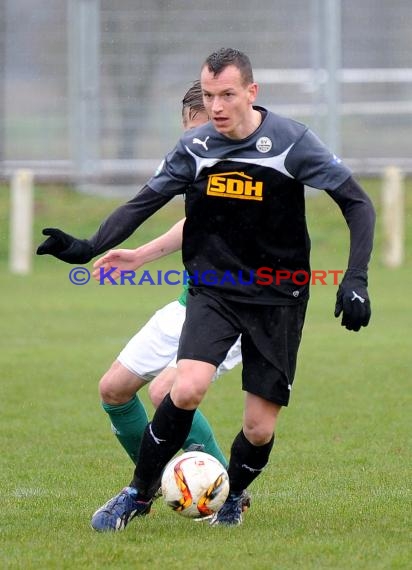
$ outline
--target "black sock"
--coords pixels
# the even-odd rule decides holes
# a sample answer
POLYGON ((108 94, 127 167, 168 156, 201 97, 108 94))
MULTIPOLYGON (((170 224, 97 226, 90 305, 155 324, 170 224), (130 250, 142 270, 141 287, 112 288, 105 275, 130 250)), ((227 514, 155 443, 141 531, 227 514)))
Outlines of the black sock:
POLYGON ((195 410, 186 410, 176 407, 168 394, 156 410, 152 422, 147 425, 143 437, 134 477, 130 485, 138 489, 138 499, 143 500, 149 500, 158 489, 162 471, 167 463, 182 446, 187 437, 190 430, 195 410))
POLYGON ((274 441, 274 435, 268 443, 261 446, 255 446, 249 442, 241 430, 233 442, 231 449, 231 453, 228 471, 230 483, 230 492, 234 494, 239 494, 250 485, 250 484, 261 472, 267 464, 274 441))

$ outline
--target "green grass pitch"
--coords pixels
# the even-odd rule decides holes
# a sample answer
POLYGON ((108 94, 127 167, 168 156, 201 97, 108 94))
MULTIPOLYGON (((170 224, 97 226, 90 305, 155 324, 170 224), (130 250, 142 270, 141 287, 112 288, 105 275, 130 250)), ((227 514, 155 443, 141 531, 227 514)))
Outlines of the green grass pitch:
MULTIPOLYGON (((0 472, 0 567, 6 569, 149 569, 198 570, 214 568, 258 570, 275 569, 410 569, 410 488, 412 277, 412 183, 407 187, 407 259, 402 269, 388 270, 381 264, 380 181, 367 180, 364 185, 377 206, 378 218, 375 251, 369 274, 373 314, 370 326, 359 333, 347 332, 333 316, 336 288, 331 284, 314 286, 303 338, 291 405, 281 413, 275 445, 267 471, 250 486, 253 502, 242 527, 232 529, 196 524, 175 514, 158 500, 150 516, 133 521, 124 533, 98 535, 88 526, 92 512, 130 480, 132 465, 111 434, 108 420, 99 404, 97 382, 129 337, 144 323, 154 310, 177 296, 181 288, 168 286, 100 286, 94 282, 78 288, 67 279, 70 267, 49 257, 35 259, 32 275, 24 277, 7 273, 8 189, 0 188, 0 315, 0 435, 1 449, 0 472)), ((63 188, 36 188, 35 244, 41 241, 40 228, 58 226, 80 237, 88 237, 103 219, 121 200, 87 197, 63 188)), ((337 207, 326 195, 307 199, 309 229, 312 237, 312 268, 325 270, 345 269, 348 247, 348 231, 337 207)), ((202 406, 226 454, 240 426, 243 400, 238 369, 213 384, 202 406)), ((131 247, 156 236, 183 215, 181 201, 165 207, 126 243, 131 247)), ((181 268, 179 254, 149 267, 175 269, 181 268)), ((141 392, 151 414, 146 393, 141 392)))

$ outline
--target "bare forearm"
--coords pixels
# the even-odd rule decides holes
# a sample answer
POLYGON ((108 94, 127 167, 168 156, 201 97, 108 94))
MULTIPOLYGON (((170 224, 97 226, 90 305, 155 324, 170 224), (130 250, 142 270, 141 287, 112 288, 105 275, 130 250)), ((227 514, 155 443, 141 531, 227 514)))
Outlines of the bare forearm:
POLYGON ((173 226, 167 232, 155 239, 135 249, 136 259, 140 260, 140 264, 147 263, 161 258, 181 249, 182 243, 182 235, 185 219, 182 219, 173 226))
POLYGON ((182 219, 164 234, 153 240, 135 249, 113 249, 97 260, 94 264, 94 271, 93 275, 96 279, 100 279, 100 274, 99 269, 103 267, 104 271, 112 270, 111 275, 113 279, 117 279, 122 271, 134 271, 148 263, 181 249, 182 241, 182 232, 185 219, 182 219))

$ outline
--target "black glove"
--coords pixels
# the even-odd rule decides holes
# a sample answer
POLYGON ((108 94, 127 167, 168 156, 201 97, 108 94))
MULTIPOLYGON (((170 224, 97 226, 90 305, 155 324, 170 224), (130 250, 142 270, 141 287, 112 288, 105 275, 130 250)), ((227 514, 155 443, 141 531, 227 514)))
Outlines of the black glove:
POLYGON ((371 314, 370 302, 367 289, 368 281, 366 271, 356 270, 347 270, 337 292, 337 297, 334 316, 338 318, 342 312, 342 318, 341 325, 346 327, 347 330, 359 331, 362 326, 366 327, 369 322, 371 314))
POLYGON ((56 228, 47 228, 42 231, 43 235, 50 236, 37 248, 36 255, 42 255, 49 254, 67 263, 80 264, 84 264, 90 261, 93 256, 93 249, 90 243, 86 239, 80 240, 56 228))

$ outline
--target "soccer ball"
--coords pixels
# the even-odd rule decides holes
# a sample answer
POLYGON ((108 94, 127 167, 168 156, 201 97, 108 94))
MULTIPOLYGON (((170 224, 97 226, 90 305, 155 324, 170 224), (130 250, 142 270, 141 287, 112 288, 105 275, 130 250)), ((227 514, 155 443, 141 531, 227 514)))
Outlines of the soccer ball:
POLYGON ((186 517, 193 518, 201 518, 209 516, 218 511, 225 501, 229 492, 229 478, 226 470, 218 460, 209 454, 199 451, 184 453, 170 461, 166 466, 163 473, 161 482, 162 494, 166 504, 176 512, 186 517))

